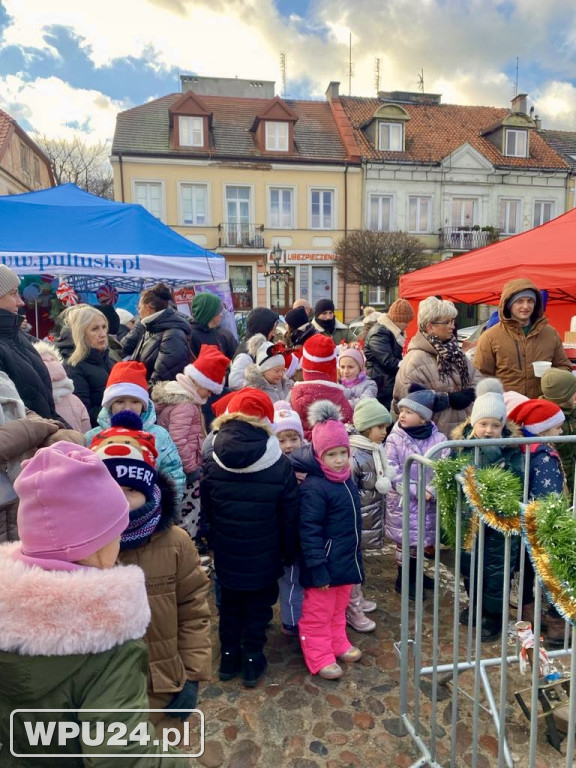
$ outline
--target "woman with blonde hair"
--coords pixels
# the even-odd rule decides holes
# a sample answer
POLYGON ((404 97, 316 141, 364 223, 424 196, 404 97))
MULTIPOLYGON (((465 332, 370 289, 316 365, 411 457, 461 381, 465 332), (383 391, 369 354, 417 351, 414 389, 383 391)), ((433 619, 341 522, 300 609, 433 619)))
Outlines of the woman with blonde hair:
POLYGON ((98 425, 97 418, 100 410, 108 376, 115 362, 110 356, 108 344, 108 321, 101 311, 84 303, 67 310, 64 319, 65 326, 58 345, 60 351, 65 359, 65 368, 74 385, 74 392, 87 408, 92 427, 98 425))
POLYGON ((409 394, 412 388, 432 390, 437 393, 448 393, 449 407, 433 414, 433 420, 442 434, 448 435, 470 415, 475 397, 475 385, 482 377, 462 351, 455 336, 455 322, 457 311, 453 303, 431 296, 420 302, 418 310, 418 331, 409 343, 408 350, 399 367, 395 381, 392 404, 394 411, 398 414, 398 402, 409 394))

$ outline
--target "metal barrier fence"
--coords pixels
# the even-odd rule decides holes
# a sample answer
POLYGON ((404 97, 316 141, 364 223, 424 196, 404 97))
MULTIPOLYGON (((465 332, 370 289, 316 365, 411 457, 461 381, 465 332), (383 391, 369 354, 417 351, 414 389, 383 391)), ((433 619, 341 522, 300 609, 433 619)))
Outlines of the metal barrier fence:
MULTIPOLYGON (((523 699, 523 709, 508 695, 511 682, 517 685, 520 644, 509 633, 509 623, 521 620, 522 586, 518 595, 518 607, 511 616, 510 605, 511 537, 505 540, 502 594, 502 631, 498 655, 494 643, 481 643, 485 524, 480 521, 475 545, 470 554, 469 597, 469 622, 467 627, 460 625, 460 597, 465 592, 460 582, 462 557, 463 507, 466 502, 459 484, 455 511, 456 545, 453 553, 454 591, 452 614, 452 643, 443 649, 439 646, 440 622, 446 622, 446 591, 440 577, 446 572, 441 561, 441 513, 436 509, 433 610, 425 615, 423 579, 427 473, 446 449, 474 449, 473 464, 480 467, 480 449, 490 446, 576 443, 576 436, 474 440, 452 440, 437 445, 424 456, 411 455, 408 459, 403 472, 403 524, 402 563, 408 564, 410 556, 410 490, 412 465, 417 464, 418 522, 416 557, 416 600, 411 603, 409 596, 409 568, 402 568, 401 639, 396 649, 400 657, 400 730, 409 734, 422 756, 411 767, 452 768, 466 764, 477 768, 480 756, 479 745, 481 734, 489 727, 498 744, 497 767, 513 768, 514 762, 534 768, 539 744, 546 740, 544 725, 552 729, 547 733, 557 740, 554 716, 542 717, 540 710, 543 691, 539 673, 542 589, 537 573, 534 580, 534 664, 529 683, 525 677, 521 687, 530 689, 523 699), (511 751, 507 738, 508 716, 521 712, 526 726, 527 751, 519 757, 511 751), (462 711, 467 705, 471 727, 471 753, 465 762, 458 740, 462 711), (494 694, 488 672, 500 670, 498 695, 494 694), (439 703, 451 698, 451 712, 444 711, 439 722, 439 703), (450 741, 449 755, 445 743, 447 730, 450 741), (427 692, 424 703, 422 688, 427 692), (467 680, 467 689, 461 681, 467 680)), ((564 743, 566 768, 573 767, 576 714, 576 698, 568 681, 576 679, 576 656, 569 650, 576 640, 576 628, 567 623, 563 648, 547 653, 558 665, 569 666, 556 688, 559 695, 561 684, 567 703, 564 708, 568 721, 564 743)), ((523 501, 528 501, 531 454, 529 448, 525 453, 523 501)), ((520 586, 528 557, 523 538, 520 545, 520 586)), ((572 508, 576 511, 576 482, 572 508)), ((489 764, 496 765, 494 757, 489 764)))

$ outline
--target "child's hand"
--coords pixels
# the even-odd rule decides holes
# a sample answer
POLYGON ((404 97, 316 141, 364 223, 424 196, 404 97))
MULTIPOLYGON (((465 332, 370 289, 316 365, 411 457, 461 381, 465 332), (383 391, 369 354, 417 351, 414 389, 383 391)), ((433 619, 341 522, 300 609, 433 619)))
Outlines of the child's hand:
POLYGON ((330 585, 328 584, 318 588, 323 591, 327 591, 329 589, 330 585))
POLYGON ((426 501, 430 501, 433 500, 433 496, 431 492, 430 491, 426 491, 425 497, 426 501))

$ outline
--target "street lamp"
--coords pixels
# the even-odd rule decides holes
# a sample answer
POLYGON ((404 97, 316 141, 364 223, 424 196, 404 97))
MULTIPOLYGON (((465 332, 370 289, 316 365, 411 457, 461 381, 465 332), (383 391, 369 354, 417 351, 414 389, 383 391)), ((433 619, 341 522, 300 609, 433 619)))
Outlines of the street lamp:
POLYGON ((274 282, 282 282, 287 283, 290 279, 290 270, 286 268, 281 268, 280 264, 286 261, 286 252, 282 250, 278 243, 276 243, 270 254, 272 258, 273 265, 273 269, 264 273, 264 277, 269 278, 274 282))

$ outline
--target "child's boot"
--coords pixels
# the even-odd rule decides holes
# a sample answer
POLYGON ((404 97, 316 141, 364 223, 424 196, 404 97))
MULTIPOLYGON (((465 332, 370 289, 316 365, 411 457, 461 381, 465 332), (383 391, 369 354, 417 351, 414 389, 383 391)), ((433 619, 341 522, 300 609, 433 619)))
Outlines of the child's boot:
POLYGON ((352 600, 355 594, 360 600, 360 606, 362 610, 365 614, 375 611, 377 607, 377 603, 373 601, 369 600, 364 597, 361 585, 354 585, 352 591, 351 598, 352 600))
POLYGON ((251 688, 256 686, 258 680, 265 671, 267 667, 267 661, 263 651, 250 651, 244 650, 243 655, 243 686, 251 688))
POLYGON ((375 622, 366 616, 360 606, 361 604, 361 600, 351 600, 346 609, 346 623, 358 632, 370 632, 374 630, 376 626, 375 622))
POLYGON ((242 666, 241 652, 239 648, 221 648, 221 658, 219 672, 219 679, 223 681, 230 680, 240 673, 242 666))
MULTIPOLYGON (((416 601, 416 575, 415 570, 416 562, 414 558, 410 558, 409 575, 409 601, 416 601)), ((397 576, 395 584, 395 590, 398 594, 402 595, 402 566, 398 564, 397 571, 397 576)))

